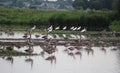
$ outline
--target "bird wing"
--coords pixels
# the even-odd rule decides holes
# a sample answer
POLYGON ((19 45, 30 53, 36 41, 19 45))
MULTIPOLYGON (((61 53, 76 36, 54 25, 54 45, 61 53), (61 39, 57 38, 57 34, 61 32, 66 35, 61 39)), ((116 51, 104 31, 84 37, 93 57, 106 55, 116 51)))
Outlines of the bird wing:
POLYGON ((35 24, 33 28, 30 29, 33 30, 37 27, 36 26, 35 24))

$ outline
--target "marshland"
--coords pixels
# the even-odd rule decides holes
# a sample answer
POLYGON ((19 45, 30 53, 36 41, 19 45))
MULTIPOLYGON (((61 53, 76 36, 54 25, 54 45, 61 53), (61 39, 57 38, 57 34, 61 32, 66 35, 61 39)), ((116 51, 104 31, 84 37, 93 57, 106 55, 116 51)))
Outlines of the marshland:
MULTIPOLYGON (((74 9, 70 10, 62 9, 59 10, 55 9, 50 10, 52 9, 42 8, 38 9, 34 7, 27 8, 25 7, 19 7, 19 5, 21 6, 22 1, 18 5, 16 4, 20 2, 18 1, 20 0, 14 1, 14 3, 17 3, 10 6, 0 6, 0 72, 3 73, 81 73, 119 73, 120 71, 120 11, 119 2, 120 0, 115 0, 113 1, 117 3, 111 3, 115 8, 113 9, 109 7, 108 2, 113 2, 110 0, 106 0, 102 1, 98 0, 87 0, 89 1, 83 0, 74 0, 73 5, 74 9), (108 8, 104 7, 108 5, 108 8), (80 3, 82 5, 79 7, 80 3), (85 4, 84 6, 84 2, 86 2, 85 4), (75 6, 78 5, 78 7, 75 6)), ((35 3, 39 4, 38 0, 32 3, 33 0, 32 1, 27 3, 27 0, 26 1, 25 3, 29 4, 29 3, 33 4, 35 3)), ((6 3, 4 4, 10 4, 8 3, 10 2, 6 3)), ((52 3, 50 2, 48 1, 48 3, 52 3)), ((64 7, 64 5, 61 6, 64 7)))

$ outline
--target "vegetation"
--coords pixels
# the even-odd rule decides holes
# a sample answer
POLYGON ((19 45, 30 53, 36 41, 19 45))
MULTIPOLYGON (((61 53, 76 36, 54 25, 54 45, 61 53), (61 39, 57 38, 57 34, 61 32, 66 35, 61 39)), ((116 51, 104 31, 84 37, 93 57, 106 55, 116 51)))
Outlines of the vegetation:
POLYGON ((108 29, 109 26, 112 21, 114 20, 115 16, 115 12, 111 11, 90 11, 92 10, 86 11, 75 10, 73 11, 46 11, 42 10, 28 9, 24 8, 26 9, 10 8, 8 8, 0 7, 0 26, 3 27, 7 27, 12 28, 18 26, 22 26, 20 27, 26 28, 33 27, 33 25, 36 25, 38 29, 46 28, 52 25, 55 27, 60 26, 60 30, 61 29, 65 26, 69 27, 66 29, 68 29, 73 26, 79 27, 77 26, 82 26, 83 28, 86 27, 87 29, 92 31, 92 30, 96 31, 94 30, 99 30, 108 29), (26 26, 28 27, 25 27, 26 26))
MULTIPOLYGON (((0 51, 0 56, 10 56, 10 55, 14 56, 18 56, 21 55, 19 56, 24 55, 30 55, 30 54, 22 52, 21 52, 14 50, 5 50, 1 52, 0 51)), ((32 54, 31 53, 31 55, 32 55, 32 54)))
POLYGON ((118 21, 114 20, 116 21, 113 21, 109 27, 111 27, 109 28, 116 31, 120 31, 120 20, 118 21))
POLYGON ((120 0, 118 0, 116 6, 118 14, 119 20, 120 18, 120 0))
POLYGON ((99 10, 107 9, 111 10, 116 8, 116 4, 115 4, 117 0, 75 0, 73 3, 73 7, 76 9, 87 9, 87 8, 99 10))

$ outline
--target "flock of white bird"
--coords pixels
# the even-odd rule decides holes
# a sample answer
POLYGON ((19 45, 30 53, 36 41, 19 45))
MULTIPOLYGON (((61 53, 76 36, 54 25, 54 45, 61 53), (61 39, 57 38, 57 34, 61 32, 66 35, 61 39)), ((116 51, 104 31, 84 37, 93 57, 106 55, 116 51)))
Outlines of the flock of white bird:
MULTIPOLYGON (((84 32, 87 31, 86 28, 85 28, 81 30, 81 29, 81 25, 80 27, 74 27, 74 26, 69 29, 73 31, 75 31, 77 30, 78 31, 79 29, 82 34, 84 32)), ((51 27, 47 28, 48 32, 54 31, 53 30, 53 26, 49 26, 51 27)), ((55 30, 59 30, 60 28, 61 27, 56 27, 55 30)), ((66 30, 67 29, 66 25, 64 28, 63 26, 63 30, 66 30)), ((35 25, 32 29, 35 27, 36 27, 35 25)))
MULTIPOLYGON (((85 27, 83 30, 81 26, 79 27, 74 27, 74 26, 70 28, 70 30, 75 31, 80 31, 80 33, 83 33, 87 31, 85 27)), ((76 39, 76 38, 78 39, 82 38, 83 39, 87 38, 83 35, 78 35, 70 34, 70 37, 76 39)), ((46 29, 48 33, 54 31, 53 30, 53 26, 51 26, 46 29)), ((68 36, 66 34, 62 34, 63 38, 66 38, 68 36)), ((35 24, 33 28, 31 28, 31 31, 35 29, 36 29, 36 25, 35 24)), ((54 37, 49 34, 48 34, 48 38, 54 38, 54 37)), ((57 37, 55 38, 60 38, 61 37, 57 34, 53 34, 57 37)), ((67 26, 64 26, 62 30, 66 30, 67 28, 67 26)), ((60 27, 56 27, 54 30, 60 30, 60 27)))

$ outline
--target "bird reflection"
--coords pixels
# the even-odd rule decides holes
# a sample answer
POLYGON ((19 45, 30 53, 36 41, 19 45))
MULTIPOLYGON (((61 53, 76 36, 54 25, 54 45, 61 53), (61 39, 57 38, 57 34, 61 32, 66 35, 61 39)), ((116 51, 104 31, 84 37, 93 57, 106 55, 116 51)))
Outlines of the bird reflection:
POLYGON ((67 49, 62 50, 66 53, 69 53, 69 50, 67 49))
POLYGON ((105 47, 102 47, 101 49, 106 55, 106 51, 105 47))
POLYGON ((111 47, 111 51, 117 51, 119 49, 117 47, 113 47, 112 49, 111 47))
POLYGON ((44 60, 50 61, 51 63, 52 65, 53 63, 56 64, 56 57, 53 55, 52 55, 48 57, 44 60))
POLYGON ((75 58, 75 54, 73 52, 69 52, 68 55, 72 57, 74 60, 75 58))
POLYGON ((80 60, 82 57, 82 53, 80 51, 76 51, 78 52, 75 52, 75 56, 76 55, 80 56, 80 60))
POLYGON ((101 49, 106 55, 106 48, 105 50, 106 43, 103 41, 98 42, 101 44, 101 49))
POLYGON ((45 53, 45 51, 41 51, 40 54, 44 59, 45 53))
POLYGON ((30 58, 25 59, 25 63, 26 62, 31 64, 31 70, 33 66, 33 59, 29 57, 30 58))
POLYGON ((9 61, 12 65, 14 61, 14 60, 12 56, 7 56, 6 61, 9 61))
POLYGON ((93 56, 94 54, 94 50, 91 48, 87 48, 85 49, 88 55, 92 54, 93 56))

